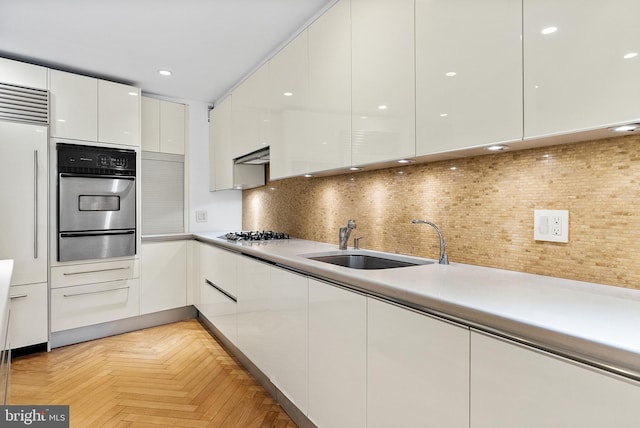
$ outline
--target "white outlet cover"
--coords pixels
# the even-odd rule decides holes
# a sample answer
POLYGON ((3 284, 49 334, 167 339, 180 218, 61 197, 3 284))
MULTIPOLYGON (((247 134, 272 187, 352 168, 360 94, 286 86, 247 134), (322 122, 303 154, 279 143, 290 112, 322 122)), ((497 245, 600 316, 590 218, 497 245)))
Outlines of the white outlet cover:
POLYGON ((569 215, 568 210, 550 210, 536 209, 534 212, 534 240, 539 241, 543 241, 567 243, 568 241, 569 223, 569 215))

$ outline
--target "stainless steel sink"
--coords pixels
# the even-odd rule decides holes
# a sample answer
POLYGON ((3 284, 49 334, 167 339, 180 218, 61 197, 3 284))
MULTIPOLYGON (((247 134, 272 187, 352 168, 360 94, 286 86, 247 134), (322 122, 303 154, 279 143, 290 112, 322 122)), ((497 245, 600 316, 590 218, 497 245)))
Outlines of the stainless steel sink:
POLYGON ((404 267, 433 264, 434 261, 407 256, 361 250, 348 250, 346 251, 339 251, 322 253, 306 254, 300 255, 308 259, 350 268, 370 270, 375 269, 386 269, 404 267))

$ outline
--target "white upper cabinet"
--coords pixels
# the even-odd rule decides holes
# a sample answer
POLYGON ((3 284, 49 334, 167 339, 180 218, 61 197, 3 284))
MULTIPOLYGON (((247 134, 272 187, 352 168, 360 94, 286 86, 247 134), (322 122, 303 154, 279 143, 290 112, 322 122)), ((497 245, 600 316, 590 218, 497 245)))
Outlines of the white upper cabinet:
POLYGON ((102 80, 98 80, 98 141, 102 142, 127 145, 132 146, 140 146, 140 89, 131 86, 102 80))
POLYGON ((232 96, 229 96, 213 108, 209 114, 209 129, 210 183, 209 187, 210 191, 230 189, 233 187, 233 143, 231 138, 232 106, 232 96))
POLYGON ((640 26, 637 19, 640 13, 640 2, 635 0, 595 1, 565 0, 524 0, 524 80, 525 138, 569 133, 636 121, 640 119, 640 41, 640 26))
POLYGON ((183 104, 160 100, 143 96, 141 104, 142 129, 141 136, 141 146, 143 151, 149 151, 183 155, 185 152, 185 128, 186 106, 183 104))
POLYGON ((522 56, 521 25, 522 8, 520 0, 493 0, 478 2, 471 2, 463 0, 416 0, 416 151, 418 156, 496 143, 512 142, 522 140, 522 56))
POLYGON ((308 108, 309 98, 308 32, 305 30, 278 53, 269 63, 269 73, 271 136, 272 136, 270 173, 272 179, 282 178, 307 172, 309 168, 308 161, 310 157, 308 151, 310 133, 308 108))
POLYGON ((265 63, 238 87, 232 92, 232 125, 233 141, 231 155, 233 159, 265 147, 269 145, 269 63, 265 63))
POLYGON ((308 173, 347 167, 351 165, 351 61, 350 0, 342 0, 337 3, 308 28, 309 84, 309 101, 308 105, 309 123, 309 136, 305 143, 306 155, 306 165, 301 165, 308 173))
POLYGON ((415 72, 414 49, 414 0, 351 0, 352 42, 352 164, 357 165, 366 164, 415 156, 415 72))
POLYGON ((98 141, 98 89, 97 79, 56 70, 50 70, 50 132, 52 137, 56 137, 89 141, 98 141))
POLYGON ((0 58, 0 83, 2 83, 46 90, 48 87, 48 68, 2 58, 0 58))

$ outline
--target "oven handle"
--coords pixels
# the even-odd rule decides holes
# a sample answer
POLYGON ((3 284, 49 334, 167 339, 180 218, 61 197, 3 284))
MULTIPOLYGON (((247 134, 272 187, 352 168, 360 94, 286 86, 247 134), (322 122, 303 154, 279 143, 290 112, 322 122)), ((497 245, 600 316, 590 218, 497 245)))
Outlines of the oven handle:
POLYGON ((106 235, 121 235, 134 234, 136 230, 127 230, 125 231, 103 231, 81 232, 64 232, 60 233, 60 237, 66 238, 73 237, 97 236, 106 235))
POLYGON ((62 178, 72 177, 83 178, 94 178, 113 179, 128 180, 135 181, 136 176, 113 175, 88 174, 71 173, 61 173, 58 175, 62 178))

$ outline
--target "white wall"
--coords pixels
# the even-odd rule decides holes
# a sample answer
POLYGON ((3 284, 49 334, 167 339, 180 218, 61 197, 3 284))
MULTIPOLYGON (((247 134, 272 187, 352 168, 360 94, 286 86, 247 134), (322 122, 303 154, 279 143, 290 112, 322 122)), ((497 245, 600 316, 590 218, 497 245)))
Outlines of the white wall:
POLYGON ((227 230, 242 230, 242 194, 240 190, 234 190, 214 192, 209 192, 209 148, 208 107, 205 103, 190 101, 180 101, 189 105, 189 145, 188 162, 189 198, 189 232, 197 232, 227 230), (204 223, 196 223, 196 210, 206 210, 208 222, 204 223))

